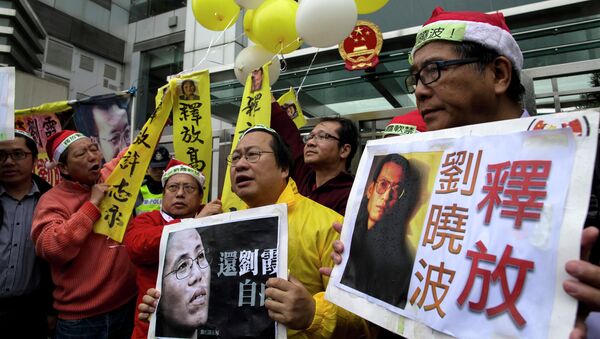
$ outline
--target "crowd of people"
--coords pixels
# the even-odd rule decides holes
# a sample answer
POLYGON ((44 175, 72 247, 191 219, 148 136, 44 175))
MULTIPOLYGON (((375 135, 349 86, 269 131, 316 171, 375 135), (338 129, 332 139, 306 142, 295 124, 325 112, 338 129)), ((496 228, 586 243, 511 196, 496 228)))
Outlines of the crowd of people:
MULTIPOLYGON (((46 148, 49 157, 59 169, 63 181, 52 187, 31 172, 38 153, 33 137, 19 130, 14 140, 0 142, 0 260, 3 270, 0 274, 0 332, 11 337, 45 338, 51 335, 57 338, 146 338, 148 331, 148 318, 154 311, 164 322, 159 334, 189 336, 197 326, 205 323, 210 288, 210 267, 205 262, 201 237, 194 231, 183 235, 182 246, 168 253, 161 295, 169 295, 173 285, 194 285, 197 310, 188 316, 175 299, 155 310, 161 294, 155 287, 158 272, 160 240, 164 226, 188 218, 198 218, 223 212, 219 199, 202 205, 204 175, 186 164, 169 158, 168 151, 157 147, 136 208, 136 217, 131 220, 122 245, 91 230, 100 217, 99 206, 109 187, 102 182, 114 169, 124 152, 103 165, 103 156, 97 144, 80 132, 64 130, 49 137, 46 148), (174 257, 186 257, 190 264, 182 267, 173 264, 174 257)), ((265 306, 271 319, 285 325, 290 338, 382 338, 394 335, 323 299, 331 269, 346 254, 338 233, 354 179, 349 169, 359 144, 357 127, 346 118, 326 118, 321 120, 304 139, 288 114, 272 99, 271 127, 256 126, 245 131, 229 158, 232 189, 250 209, 283 202, 288 206, 288 257, 289 279, 271 278, 267 282, 265 306)), ((501 14, 447 12, 438 7, 420 30, 410 58, 412 65, 406 83, 408 91, 415 94, 418 111, 393 119, 385 136, 435 130, 529 116, 520 105, 524 90, 518 78, 524 59, 501 14), (428 34, 429 30, 443 31, 446 26, 458 22, 465 24, 465 33, 459 37, 442 34, 428 34)), ((416 185, 409 161, 398 154, 382 158, 367 184, 350 256, 366 260, 349 263, 345 273, 359 290, 372 294, 386 290, 377 284, 393 282, 394 290, 404 293, 383 293, 379 298, 397 306, 405 305, 409 281, 394 278, 412 270, 412 256, 405 246, 398 246, 384 257, 403 257, 398 267, 351 252, 369 248, 389 238, 404 238, 406 229, 386 229, 385 219, 403 220, 412 212, 411 191, 416 185)), ((580 302, 581 311, 570 337, 584 338, 586 312, 600 310, 600 266, 583 260, 572 260, 564 268, 573 277, 563 283, 565 292, 580 302)), ((582 244, 585 254, 598 240, 597 218, 592 218, 583 233, 582 244)), ((182 93, 191 100, 195 90, 190 82, 182 93)))

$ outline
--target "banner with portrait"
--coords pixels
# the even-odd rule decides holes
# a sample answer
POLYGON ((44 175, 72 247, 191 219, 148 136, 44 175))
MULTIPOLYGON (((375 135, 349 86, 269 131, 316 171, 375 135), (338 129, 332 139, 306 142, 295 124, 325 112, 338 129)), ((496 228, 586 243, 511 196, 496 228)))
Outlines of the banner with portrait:
POLYGON ((292 87, 289 90, 279 97, 277 101, 287 114, 294 122, 298 129, 302 127, 306 124, 306 119, 303 114, 301 107, 297 100, 296 93, 292 87))
MULTIPOLYGON (((184 75, 171 80, 177 80, 177 89, 173 105, 173 142, 176 159, 186 163, 204 174, 206 183, 210 184, 212 164, 212 150, 213 146, 212 135, 210 85, 208 70, 184 75)), ((203 203, 207 202, 209 194, 204 194, 203 203)))
POLYGON ((10 140, 14 139, 14 118, 15 96, 15 67, 0 67, 0 141, 10 140))
MULTIPOLYGON (((271 96, 268 67, 272 64, 270 61, 261 68, 253 71, 247 78, 241 103, 232 143, 231 153, 235 150, 240 137, 243 133, 251 127, 258 125, 270 126, 271 110, 271 96)), ((230 164, 228 164, 224 181, 222 193, 222 205, 224 211, 236 211, 244 208, 245 204, 236 194, 231 191, 230 172, 230 164)))
MULTIPOLYGON (((101 216, 94 224, 93 232, 105 235, 117 242, 122 242, 128 223, 132 215, 135 203, 155 148, 159 140, 165 124, 170 115, 176 90, 177 81, 171 80, 162 100, 153 113, 148 119, 127 150, 120 158, 118 164, 106 180, 105 183, 110 186, 100 204, 99 208, 101 216)), ((114 103, 108 107, 114 107, 114 103)))
POLYGON ((568 276, 564 268, 566 261, 579 258, 580 238, 587 211, 590 190, 597 143, 599 116, 597 112, 582 112, 496 122, 378 140, 368 142, 361 159, 349 201, 341 238, 345 245, 343 263, 334 268, 326 294, 327 299, 393 332, 412 338, 448 337, 475 338, 518 337, 543 338, 567 337, 575 321, 576 301, 565 293, 561 285, 568 276))
POLYGON ((270 318, 264 305, 266 282, 271 277, 287 278, 287 207, 284 203, 196 219, 184 219, 179 223, 166 226, 161 238, 159 268, 156 286, 162 292, 155 315, 151 319, 149 337, 190 338, 287 338, 284 326, 278 325, 270 318))
POLYGON ((58 184, 61 179, 58 167, 48 168, 49 159, 45 147, 47 139, 51 135, 64 129, 74 129, 73 122, 73 112, 72 108, 67 101, 59 101, 44 104, 31 108, 16 110, 14 123, 15 128, 25 130, 32 136, 36 143, 38 150, 38 156, 34 166, 34 173, 38 175, 52 185, 58 184))
POLYGON ((131 127, 130 116, 131 104, 133 96, 133 92, 127 91, 122 93, 94 96, 71 103, 74 111, 74 118, 76 130, 89 137, 100 146, 104 157, 104 161, 108 162, 117 156, 121 150, 122 150, 131 144, 131 127))

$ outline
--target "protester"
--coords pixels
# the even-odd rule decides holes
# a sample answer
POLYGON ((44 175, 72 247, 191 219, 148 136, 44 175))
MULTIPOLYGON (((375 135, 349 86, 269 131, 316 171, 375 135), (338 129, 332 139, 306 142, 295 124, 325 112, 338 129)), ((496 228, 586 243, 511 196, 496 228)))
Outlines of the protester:
POLYGON ((403 115, 397 116, 392 119, 387 125, 384 131, 384 138, 389 137, 410 134, 423 132, 427 132, 427 127, 423 118, 418 110, 413 110, 403 115))
POLYGON ((41 195, 51 189, 50 185, 38 176, 32 173, 38 154, 38 148, 32 136, 25 131, 15 130, 15 140, 0 141, 0 332, 5 337, 47 338, 54 326, 56 315, 52 307, 52 284, 48 264, 35 255, 30 235, 34 209, 41 195))
MULTIPOLYGON (((523 65, 523 55, 518 45, 512 36, 501 13, 487 14, 476 12, 447 12, 439 7, 433 11, 432 16, 423 26, 417 34, 417 41, 411 53, 411 73, 406 79, 407 89, 415 94, 417 106, 427 125, 428 131, 522 117, 527 117, 528 113, 521 108, 521 100, 524 90, 518 77, 523 65), (465 34, 458 38, 443 34, 444 29, 457 21, 465 26, 465 34), (426 34, 430 29, 434 29, 441 34, 426 34)), ((578 280, 570 279, 563 283, 564 290, 591 310, 600 310, 600 269, 598 265, 581 260, 573 260, 566 264, 566 271, 578 280)), ((583 253, 587 253, 597 239, 598 233, 597 227, 589 227, 584 230, 582 238, 583 253)), ((580 316, 570 338, 584 338, 586 331, 585 326, 580 316)), ((344 245, 338 240, 334 245, 334 261, 339 265, 344 245)), ((322 272, 329 273, 326 268, 322 272)))
POLYGON ((162 186, 161 179, 165 169, 169 163, 170 157, 169 151, 165 147, 158 145, 155 150, 148 169, 140 190, 135 206, 135 214, 138 215, 160 209, 161 205, 163 188, 162 186))
POLYGON ((164 273, 162 281, 162 301, 157 310, 157 325, 156 336, 163 337, 192 338, 198 327, 206 324, 209 310, 210 288, 211 271, 209 261, 206 255, 206 251, 199 233, 196 229, 188 229, 169 234, 165 258, 164 273))
MULTIPOLYGON (((150 288, 155 286, 158 272, 160 241, 163 229, 165 225, 178 222, 184 218, 199 217, 222 213, 221 201, 217 200, 211 202, 205 206, 202 205, 203 189, 205 178, 202 173, 182 162, 171 158, 161 179, 161 185, 163 189, 163 197, 161 209, 142 214, 133 219, 130 223, 124 238, 124 244, 136 269, 136 281, 138 289, 138 298, 136 302, 140 303, 144 293, 150 288)), ((139 320, 136 312, 133 334, 132 338, 147 338, 148 324, 139 320)))
POLYGON ((409 249, 406 237, 408 224, 416 203, 418 181, 408 160, 398 154, 389 154, 378 162, 371 178, 368 183, 363 200, 359 209, 352 238, 350 257, 346 265, 341 282, 346 285, 399 308, 404 308, 406 303, 414 258, 409 249))
POLYGON ((343 215, 345 214, 346 205, 354 178, 348 171, 358 147, 358 130, 352 121, 344 118, 323 118, 313 129, 304 143, 297 127, 293 121, 272 97, 271 127, 289 144, 293 157, 294 165, 291 171, 291 176, 298 185, 299 193, 343 215))
POLYGON ((98 337, 127 338, 131 336, 135 291, 135 284, 133 266, 124 247, 104 235, 92 233, 94 223, 100 218, 99 206, 108 188, 107 184, 98 182, 106 178, 118 163, 119 157, 102 167, 102 154, 98 146, 89 138, 74 131, 64 130, 54 134, 48 138, 46 148, 50 160, 56 161, 63 180, 41 197, 35 211, 31 234, 36 253, 50 263, 53 281, 56 286, 54 293, 54 306, 58 313, 58 320, 56 328, 56 338, 83 338, 98 337))
MULTIPOLYGON (((265 304, 271 318, 288 327, 288 338, 370 338, 366 321, 324 300, 324 292, 329 279, 318 272, 317 268, 332 263, 329 253, 331 243, 337 236, 330 226, 332 222, 342 218, 339 214, 299 194, 294 181, 289 176, 291 161, 291 154, 282 138, 273 130, 260 126, 249 129, 240 139, 236 148, 230 157, 232 190, 251 208, 278 203, 286 203, 288 207, 288 257, 289 279, 271 278, 267 281, 266 298, 265 304)), ((144 298, 144 303, 139 305, 140 317, 145 319, 149 316, 148 312, 154 312, 156 300, 160 295, 157 290, 151 289, 144 298)))

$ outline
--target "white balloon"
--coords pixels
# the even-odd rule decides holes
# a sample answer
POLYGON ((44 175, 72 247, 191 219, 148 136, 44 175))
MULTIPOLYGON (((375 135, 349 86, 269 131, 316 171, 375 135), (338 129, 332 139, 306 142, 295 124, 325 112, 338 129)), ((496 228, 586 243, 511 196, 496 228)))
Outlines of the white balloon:
POLYGON ((274 58, 275 54, 270 52, 258 45, 253 45, 245 48, 237 55, 234 64, 234 72, 236 77, 241 84, 245 85, 247 77, 252 71, 261 67, 272 59, 272 63, 269 68, 269 79, 270 85, 273 85, 279 77, 280 73, 280 66, 278 58, 274 58))
POLYGON ((354 0, 302 0, 299 5, 296 17, 296 27, 298 35, 303 39, 306 44, 316 47, 323 48, 339 44, 351 33, 357 22, 357 8, 354 0))
POLYGON ((241 7, 248 9, 255 9, 259 7, 260 5, 264 0, 235 0, 236 3, 241 7))

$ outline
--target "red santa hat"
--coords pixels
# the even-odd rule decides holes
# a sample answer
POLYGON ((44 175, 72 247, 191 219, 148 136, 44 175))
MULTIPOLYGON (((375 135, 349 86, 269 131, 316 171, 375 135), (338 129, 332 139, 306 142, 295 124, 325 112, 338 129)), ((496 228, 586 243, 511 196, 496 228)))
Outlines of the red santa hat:
POLYGON ((426 124, 423 118, 418 110, 413 110, 406 114, 394 117, 387 125, 384 131, 384 136, 392 136, 410 134, 422 132, 427 132, 426 124))
POLYGON ((437 40, 442 40, 458 42, 467 41, 478 43, 508 58, 516 69, 520 71, 523 66, 523 57, 522 52, 516 41, 511 34, 504 17, 502 13, 498 12, 493 14, 489 14, 478 12, 449 12, 445 11, 440 7, 436 7, 432 13, 431 17, 422 27, 416 35, 416 41, 408 60, 411 64, 416 51, 428 43, 437 40))
POLYGON ((191 176, 198 181, 201 188, 203 187, 205 181, 205 177, 201 172, 197 170, 185 163, 175 159, 171 159, 168 164, 163 174, 161 180, 163 188, 164 187, 169 178, 177 174, 186 174, 191 176))
POLYGON ((19 129, 15 129, 14 131, 15 133, 15 137, 18 135, 30 140, 34 142, 35 142, 35 140, 32 135, 24 130, 19 129))
POLYGON ((60 158, 61 154, 72 144, 79 139, 86 138, 86 136, 78 132, 70 130, 62 130, 48 137, 46 144, 46 149, 48 156, 51 161, 57 162, 60 158))

